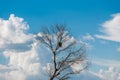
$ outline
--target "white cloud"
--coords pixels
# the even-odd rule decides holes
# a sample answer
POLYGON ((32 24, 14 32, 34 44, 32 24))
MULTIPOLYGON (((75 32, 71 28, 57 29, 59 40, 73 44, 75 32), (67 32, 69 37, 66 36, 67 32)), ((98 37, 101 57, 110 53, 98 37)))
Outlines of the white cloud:
POLYGON ((86 40, 90 40, 95 41, 94 37, 93 37, 89 34, 85 34, 87 35, 83 36, 83 39, 86 40))
POLYGON ((85 70, 87 71, 82 71, 80 74, 76 75, 74 75, 72 79, 75 80, 101 80, 99 77, 94 74, 92 74, 94 73, 89 71, 85 70))
POLYGON ((94 59, 96 60, 92 60, 92 64, 95 64, 99 66, 100 68, 97 72, 95 72, 91 71, 92 74, 100 78, 100 80, 120 80, 120 63, 119 65, 120 61, 114 60, 98 59, 94 59), (102 68, 102 70, 101 67, 105 67, 107 68, 102 68), (108 68, 107 70, 105 69, 108 68))
POLYGON ((109 67, 108 70, 105 70, 101 69, 96 73, 94 72, 90 72, 93 74, 98 77, 102 80, 120 80, 120 70, 117 70, 113 67, 109 67))
POLYGON ((26 80, 29 78, 27 77, 33 76, 40 77, 37 75, 40 75, 40 67, 41 67, 39 59, 39 55, 38 55, 36 42, 34 42, 32 34, 27 33, 27 31, 29 27, 27 23, 25 22, 24 22, 23 18, 15 17, 14 14, 11 14, 8 20, 0 19, 0 52, 1 52, 0 54, 3 54, 3 56, 7 61, 8 59, 8 63, 4 64, 0 64, 0 79, 5 80, 26 80))
POLYGON ((81 73, 82 70, 82 73, 86 65, 86 63, 89 61, 85 60, 87 61, 78 61, 80 60, 76 61, 73 63, 72 63, 71 67, 73 71, 73 72, 78 74, 81 73))
POLYGON ((10 59, 8 64, 6 66, 4 65, 1 66, 0 70, 2 70, 5 72, 1 72, 0 75, 2 76, 7 75, 7 77, 5 77, 5 80, 16 80, 16 76, 17 77, 21 77, 17 79, 18 80, 18 79, 20 80, 24 80, 28 77, 26 76, 33 75, 38 75, 40 72, 40 67, 39 58, 37 53, 35 49, 33 47, 31 50, 24 52, 17 52, 9 51, 5 51, 3 54, 10 59))
MULTIPOLYGON (((47 65, 47 66, 43 68, 46 69, 48 72, 54 69, 51 69, 51 66, 48 62, 48 64, 46 62, 47 60, 45 59, 45 65, 43 60, 41 65, 40 62, 41 58, 39 57, 38 53, 45 52, 47 53, 48 52, 44 50, 43 47, 37 45, 38 43, 32 38, 34 38, 33 34, 27 33, 28 28, 29 30, 29 26, 25 21, 24 23, 24 19, 19 17, 14 16, 14 14, 11 14, 8 20, 0 19, 0 55, 1 53, 3 58, 4 57, 7 62, 8 63, 1 62, 5 64, 1 64, 0 62, 0 80, 33 80, 37 80, 42 78, 42 79, 46 80, 46 76, 44 76, 42 65, 43 66, 47 65), (42 51, 38 50, 39 47, 40 49, 41 47, 42 51)), ((81 69, 83 67, 78 67, 82 65, 78 64, 73 64, 71 67, 75 72, 81 69)), ((70 38, 70 40, 67 42, 65 43, 67 44, 63 46, 65 46, 71 42, 76 42, 74 38, 72 36, 71 38, 68 36, 66 39, 66 41, 70 38)), ((88 47, 90 45, 84 42, 80 41, 77 43, 83 44, 88 47)), ((44 58, 46 58, 46 56, 50 57, 52 56, 48 56, 48 53, 44 58)), ((43 55, 45 54, 41 54, 39 55, 43 55)), ((67 33, 66 31, 65 35, 67 33)), ((50 62, 50 60, 48 61, 49 62, 50 62)), ((40 34, 39 35, 40 37, 40 34)))
POLYGON ((92 63, 100 66, 102 66, 110 67, 110 66, 118 68, 120 67, 120 63, 119 65, 120 61, 116 60, 111 60, 107 59, 109 60, 103 59, 96 59, 92 60, 92 63))
POLYGON ((120 47, 119 48, 118 46, 117 51, 120 52, 120 47))
POLYGON ((14 44, 20 43, 24 43, 30 40, 31 37, 32 39, 32 35, 29 34, 28 36, 26 32, 29 28, 29 27, 26 22, 25 23, 23 18, 15 17, 14 14, 11 14, 8 20, 0 19, 0 48, 2 48, 6 46, 8 44, 12 44, 16 43, 14 44))
POLYGON ((46 63, 48 64, 44 67, 43 68, 44 71, 46 71, 46 74, 49 75, 53 75, 54 71, 53 65, 50 63, 46 63))
POLYGON ((98 38, 105 39, 105 40, 109 40, 113 41, 120 42, 120 36, 119 38, 120 32, 120 12, 119 14, 115 14, 111 16, 114 17, 110 20, 106 21, 102 24, 102 29, 101 30, 102 34, 98 35, 100 34, 94 35, 98 38))
POLYGON ((93 47, 94 46, 90 44, 81 40, 79 40, 79 43, 83 45, 88 49, 92 49, 93 47))

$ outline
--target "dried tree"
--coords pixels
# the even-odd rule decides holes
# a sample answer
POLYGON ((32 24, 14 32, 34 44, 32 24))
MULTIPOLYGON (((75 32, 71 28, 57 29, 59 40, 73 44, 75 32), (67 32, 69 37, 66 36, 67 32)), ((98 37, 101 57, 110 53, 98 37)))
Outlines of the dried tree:
POLYGON ((88 65, 85 53, 86 52, 85 45, 79 45, 79 44, 75 38, 71 36, 67 30, 65 25, 58 24, 54 25, 49 28, 44 28, 44 30, 40 33, 36 35, 36 40, 37 40, 41 43, 45 45, 51 52, 50 52, 53 57, 53 62, 47 66, 53 67, 51 68, 47 70, 46 70, 49 76, 49 80, 68 80, 72 74, 76 74, 79 73, 88 67, 88 65), (77 64, 78 65, 82 68, 77 69, 79 70, 74 70, 77 64))

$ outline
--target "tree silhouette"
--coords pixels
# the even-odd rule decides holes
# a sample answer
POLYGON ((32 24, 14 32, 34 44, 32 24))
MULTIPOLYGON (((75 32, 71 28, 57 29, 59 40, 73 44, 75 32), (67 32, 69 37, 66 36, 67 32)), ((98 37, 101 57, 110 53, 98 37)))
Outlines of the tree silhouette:
POLYGON ((80 73, 82 71, 88 67, 88 62, 85 54, 86 50, 85 45, 81 44, 79 44, 79 43, 75 38, 71 36, 67 29, 65 25, 59 24, 55 24, 57 25, 53 25, 49 28, 44 28, 42 32, 36 35, 36 40, 37 40, 41 43, 45 45, 50 51, 50 52, 53 57, 53 62, 48 64, 47 63, 46 72, 47 72, 49 76, 49 80, 68 80, 71 76, 71 75, 80 73))

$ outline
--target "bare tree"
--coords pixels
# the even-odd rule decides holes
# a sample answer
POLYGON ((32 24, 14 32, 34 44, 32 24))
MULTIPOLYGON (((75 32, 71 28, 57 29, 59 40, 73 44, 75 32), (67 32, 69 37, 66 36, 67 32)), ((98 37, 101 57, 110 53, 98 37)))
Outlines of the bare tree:
POLYGON ((79 73, 88 67, 88 65, 85 53, 86 51, 85 45, 79 45, 79 44, 75 38, 71 36, 67 30, 65 25, 57 24, 55 25, 54 25, 49 28, 44 28, 44 29, 41 33, 37 34, 36 39, 37 40, 41 43, 45 45, 51 52, 50 52, 53 57, 53 62, 51 62, 53 63, 46 65, 50 68, 46 70, 49 76, 49 80, 67 80, 69 79, 71 75, 79 73), (77 68, 77 69, 74 68, 78 67, 77 68), (79 66, 76 66, 77 65, 79 66))

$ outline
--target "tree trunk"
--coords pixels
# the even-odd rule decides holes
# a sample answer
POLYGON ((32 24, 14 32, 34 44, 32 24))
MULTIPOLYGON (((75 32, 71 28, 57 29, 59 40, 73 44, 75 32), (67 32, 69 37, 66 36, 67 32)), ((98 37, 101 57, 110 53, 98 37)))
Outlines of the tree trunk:
POLYGON ((55 77, 51 77, 50 80, 53 80, 54 78, 55 77))

